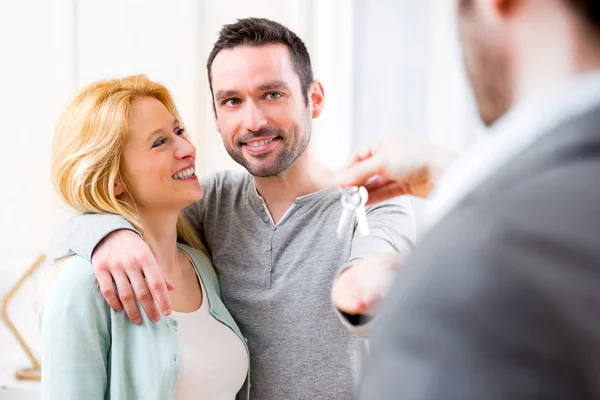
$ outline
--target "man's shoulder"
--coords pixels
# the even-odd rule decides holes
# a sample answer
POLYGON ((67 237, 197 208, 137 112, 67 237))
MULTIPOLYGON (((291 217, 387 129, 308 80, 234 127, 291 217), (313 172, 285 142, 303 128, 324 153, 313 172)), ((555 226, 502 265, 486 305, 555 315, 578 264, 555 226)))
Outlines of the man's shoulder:
POLYGON ((594 183, 600 174, 600 151, 592 156, 573 155, 557 157, 539 167, 521 171, 521 174, 517 180, 512 179, 515 175, 500 172, 496 175, 494 184, 487 190, 482 190, 465 203, 465 208, 476 223, 486 224, 489 228, 500 224, 506 227, 504 231, 520 235, 552 237, 557 240, 569 239, 573 235, 565 235, 566 232, 584 232, 589 236, 600 236, 600 224, 595 223, 600 216, 600 192, 594 183))
POLYGON ((204 190, 206 195, 212 196, 217 194, 222 195, 243 190, 251 182, 252 177, 248 172, 242 171, 235 171, 223 170, 204 176, 199 179, 200 183, 204 190))
POLYGON ((398 196, 394 198, 379 202, 379 203, 367 206, 366 209, 367 214, 389 211, 390 212, 400 212, 408 214, 413 214, 413 206, 411 196, 403 195, 405 196, 398 196))
POLYGON ((534 285, 545 285, 550 277, 562 276, 564 282, 577 283, 582 275, 572 272, 585 270, 600 282, 600 270, 595 267, 600 264, 600 250, 595 239, 600 236, 600 191, 594 189, 589 179, 595 174, 600 174, 600 162, 574 161, 554 165, 550 168, 524 172, 519 181, 497 186, 467 197, 424 236, 413 261, 431 271, 452 270, 454 279, 463 278, 467 281, 481 283, 493 288, 499 280, 514 279, 534 285))

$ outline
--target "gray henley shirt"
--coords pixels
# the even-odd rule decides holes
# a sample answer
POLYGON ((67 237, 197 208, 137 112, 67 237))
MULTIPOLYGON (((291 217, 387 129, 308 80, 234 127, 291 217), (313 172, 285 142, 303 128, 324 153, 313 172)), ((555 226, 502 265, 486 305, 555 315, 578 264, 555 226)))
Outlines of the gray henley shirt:
MULTIPOLYGON (((356 231, 356 222, 350 225, 341 240, 336 237, 336 228, 342 209, 338 189, 332 187, 298 198, 278 224, 274 224, 263 200, 257 192, 252 176, 247 173, 221 172, 201 179, 205 194, 202 200, 184 210, 210 253, 220 281, 222 299, 248 340, 251 364, 251 398, 259 400, 327 400, 352 398, 366 344, 359 328, 344 322, 331 303, 331 285, 341 267, 371 254, 390 251, 406 253, 412 248, 416 234, 415 223, 409 198, 404 197, 366 208, 371 235, 365 237, 356 231)), ((110 215, 80 215, 69 220, 57 234, 52 251, 55 256, 76 253, 90 259, 94 247, 109 233, 118 229, 134 229, 123 217, 110 215)))

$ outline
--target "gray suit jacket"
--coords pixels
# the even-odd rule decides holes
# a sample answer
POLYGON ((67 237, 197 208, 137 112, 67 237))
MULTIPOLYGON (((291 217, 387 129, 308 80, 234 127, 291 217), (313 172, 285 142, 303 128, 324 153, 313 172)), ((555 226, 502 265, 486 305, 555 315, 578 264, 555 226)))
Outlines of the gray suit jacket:
POLYGON ((583 116, 570 120, 540 139, 466 197, 435 227, 429 232, 399 273, 396 283, 381 311, 372 339, 372 349, 359 390, 361 400, 412 399, 449 399, 472 400, 517 399, 600 399, 600 107, 583 116))

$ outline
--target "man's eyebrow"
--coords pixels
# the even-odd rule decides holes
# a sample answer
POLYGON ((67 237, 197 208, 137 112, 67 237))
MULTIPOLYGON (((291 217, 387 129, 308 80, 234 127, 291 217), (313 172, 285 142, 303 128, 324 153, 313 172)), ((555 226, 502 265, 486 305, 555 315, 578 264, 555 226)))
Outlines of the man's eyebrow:
MULTIPOLYGON (((267 82, 258 86, 256 90, 260 91, 279 90, 285 90, 289 91, 290 89, 288 85, 283 81, 275 81, 267 82)), ((218 90, 215 95, 215 101, 218 102, 226 98, 232 97, 239 96, 239 92, 235 90, 218 90)))
POLYGON ((289 86, 283 81, 271 81, 273 82, 268 82, 259 86, 258 89, 260 91, 265 91, 278 89, 283 90, 290 90, 289 86))
POLYGON ((219 90, 218 92, 217 90, 215 97, 215 101, 220 101, 225 98, 230 97, 232 97, 238 95, 238 92, 234 90, 219 90))

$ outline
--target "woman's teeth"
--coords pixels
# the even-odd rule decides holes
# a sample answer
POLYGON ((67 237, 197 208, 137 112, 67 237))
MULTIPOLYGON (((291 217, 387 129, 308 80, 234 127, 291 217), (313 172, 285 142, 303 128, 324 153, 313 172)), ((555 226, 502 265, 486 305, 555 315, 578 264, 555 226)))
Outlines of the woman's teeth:
POLYGON ((195 169, 194 167, 190 167, 177 173, 173 175, 173 178, 177 180, 178 179, 186 179, 192 177, 195 173, 195 169))
POLYGON ((271 139, 259 141, 253 142, 248 142, 247 145, 251 147, 257 147, 265 145, 273 141, 274 139, 275 138, 271 138, 271 139))

